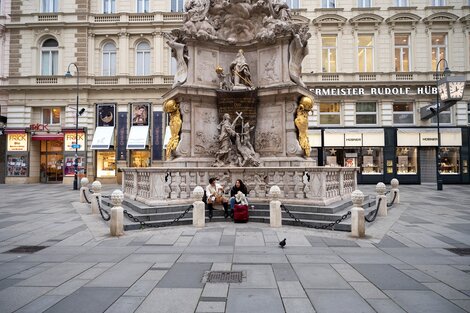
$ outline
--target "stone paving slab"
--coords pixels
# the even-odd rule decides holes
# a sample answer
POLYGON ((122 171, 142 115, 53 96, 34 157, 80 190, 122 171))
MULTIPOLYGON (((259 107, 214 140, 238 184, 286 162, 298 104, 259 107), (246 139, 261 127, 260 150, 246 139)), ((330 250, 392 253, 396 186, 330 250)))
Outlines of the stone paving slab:
POLYGON ((246 313, 250 312, 263 313, 285 313, 279 292, 275 289, 249 288, 243 289, 235 288, 231 288, 228 295, 226 313, 246 313))
POLYGON ((201 288, 155 288, 147 298, 143 302, 135 312, 136 313, 194 313, 198 303, 202 290, 201 288))
POLYGON ((349 289, 351 288, 349 284, 328 264, 292 264, 293 267, 302 284, 305 289, 309 288, 328 289, 349 289))
POLYGON ((117 287, 128 288, 133 285, 135 281, 139 279, 154 263, 137 263, 133 264, 122 262, 112 267, 87 284, 86 287, 117 287))
POLYGON ((307 294, 317 313, 327 313, 331 312, 342 313, 349 313, 353 312, 362 313, 371 313, 375 312, 365 300, 353 290, 335 290, 313 289, 306 289, 307 294))
POLYGON ((7 288, 0 291, 0 301, 1 309, 2 313, 8 313, 13 312, 18 309, 51 290, 51 287, 19 287, 14 286, 7 288))
POLYGON ((284 304, 285 312, 288 313, 315 313, 315 311, 309 299, 307 298, 283 298, 282 300, 284 304))
POLYGON ((395 302, 402 307, 408 312, 419 313, 463 313, 464 311, 456 305, 449 301, 448 301, 432 291, 420 290, 386 290, 385 293, 395 302))
POLYGON ((94 263, 63 263, 55 266, 47 270, 36 275, 21 282, 17 285, 24 286, 49 286, 53 287, 58 286, 69 280, 74 277, 88 269, 94 265, 94 263))
POLYGON ((159 288, 201 288, 201 291, 204 286, 202 282, 202 278, 205 272, 211 270, 211 263, 175 263, 172 267, 159 282, 157 286, 159 288))

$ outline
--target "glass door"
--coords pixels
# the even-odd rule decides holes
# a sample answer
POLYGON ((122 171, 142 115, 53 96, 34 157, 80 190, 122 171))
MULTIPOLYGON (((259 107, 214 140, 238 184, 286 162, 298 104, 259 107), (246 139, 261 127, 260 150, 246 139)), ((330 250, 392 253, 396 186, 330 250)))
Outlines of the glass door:
POLYGON ((61 183, 63 180, 63 141, 41 141, 40 175, 40 179, 41 183, 61 183))

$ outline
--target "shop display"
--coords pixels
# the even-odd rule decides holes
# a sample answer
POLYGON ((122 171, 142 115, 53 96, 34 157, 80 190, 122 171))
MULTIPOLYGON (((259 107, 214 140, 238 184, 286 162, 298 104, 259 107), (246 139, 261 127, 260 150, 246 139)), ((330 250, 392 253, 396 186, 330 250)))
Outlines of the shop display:
POLYGON ((25 156, 14 156, 10 155, 8 156, 7 157, 7 176, 27 176, 28 172, 28 166, 27 157, 25 156))
POLYGON ((413 175, 417 175, 417 147, 398 147, 396 152, 397 154, 397 174, 413 175))
POLYGON ((132 151, 131 154, 131 167, 149 167, 150 165, 150 151, 132 151))
POLYGON ((383 172, 383 149, 381 148, 363 147, 361 151, 362 159, 362 174, 367 175, 377 175, 377 174, 381 175, 383 172))
POLYGON ((459 174, 460 172, 460 149, 457 147, 442 147, 440 150, 440 154, 441 158, 440 163, 440 173, 443 174, 459 174))
POLYGON ((97 154, 97 177, 114 177, 115 175, 116 168, 115 153, 114 151, 98 151, 97 154))

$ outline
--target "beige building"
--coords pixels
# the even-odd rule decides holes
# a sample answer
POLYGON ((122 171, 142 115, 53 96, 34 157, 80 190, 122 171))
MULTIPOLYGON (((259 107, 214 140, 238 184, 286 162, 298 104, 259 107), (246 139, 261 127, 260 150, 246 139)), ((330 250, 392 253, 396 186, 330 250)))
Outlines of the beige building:
MULTIPOLYGON (((181 26, 183 1, 132 0, 87 0, 64 1, 58 0, 2 1, 0 9, 0 49, 1 58, 0 71, 0 95, 1 115, 7 115, 5 166, 6 183, 59 182, 70 184, 73 179, 75 155, 77 151, 79 174, 105 181, 116 181, 119 176, 118 168, 124 166, 151 166, 162 160, 165 118, 160 97, 172 87, 174 69, 169 50, 161 33, 181 26), (78 122, 79 148, 72 145, 76 134, 77 94, 79 117, 78 122), (69 68, 72 78, 64 77, 69 68), (9 21, 6 12, 11 12, 9 21)), ((436 180, 436 117, 424 116, 421 109, 436 103, 436 63, 445 57, 453 74, 468 77, 470 63, 470 7, 465 1, 449 0, 311 0, 307 1, 289 0, 293 15, 299 15, 309 23, 312 36, 309 42, 310 53, 303 63, 303 80, 317 95, 311 121, 311 143, 314 157, 320 165, 360 166, 360 182, 387 181, 396 176, 403 182, 417 183, 436 180)), ((446 182, 470 182, 468 169, 470 108, 467 100, 470 96, 468 89, 464 99, 441 113, 441 170, 446 182)), ((441 62, 437 77, 443 71, 445 62, 441 62)))

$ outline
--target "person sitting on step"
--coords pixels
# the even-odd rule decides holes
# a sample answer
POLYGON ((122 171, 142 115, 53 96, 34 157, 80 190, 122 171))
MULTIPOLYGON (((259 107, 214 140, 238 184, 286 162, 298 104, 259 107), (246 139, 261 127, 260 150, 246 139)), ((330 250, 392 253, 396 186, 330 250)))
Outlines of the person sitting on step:
POLYGON ((227 218, 229 214, 228 213, 228 199, 223 196, 224 189, 223 188, 217 181, 217 179, 213 177, 209 179, 209 185, 207 185, 206 190, 207 200, 207 204, 209 211, 209 220, 211 220, 213 216, 213 204, 222 204, 224 208, 224 217, 227 218))

